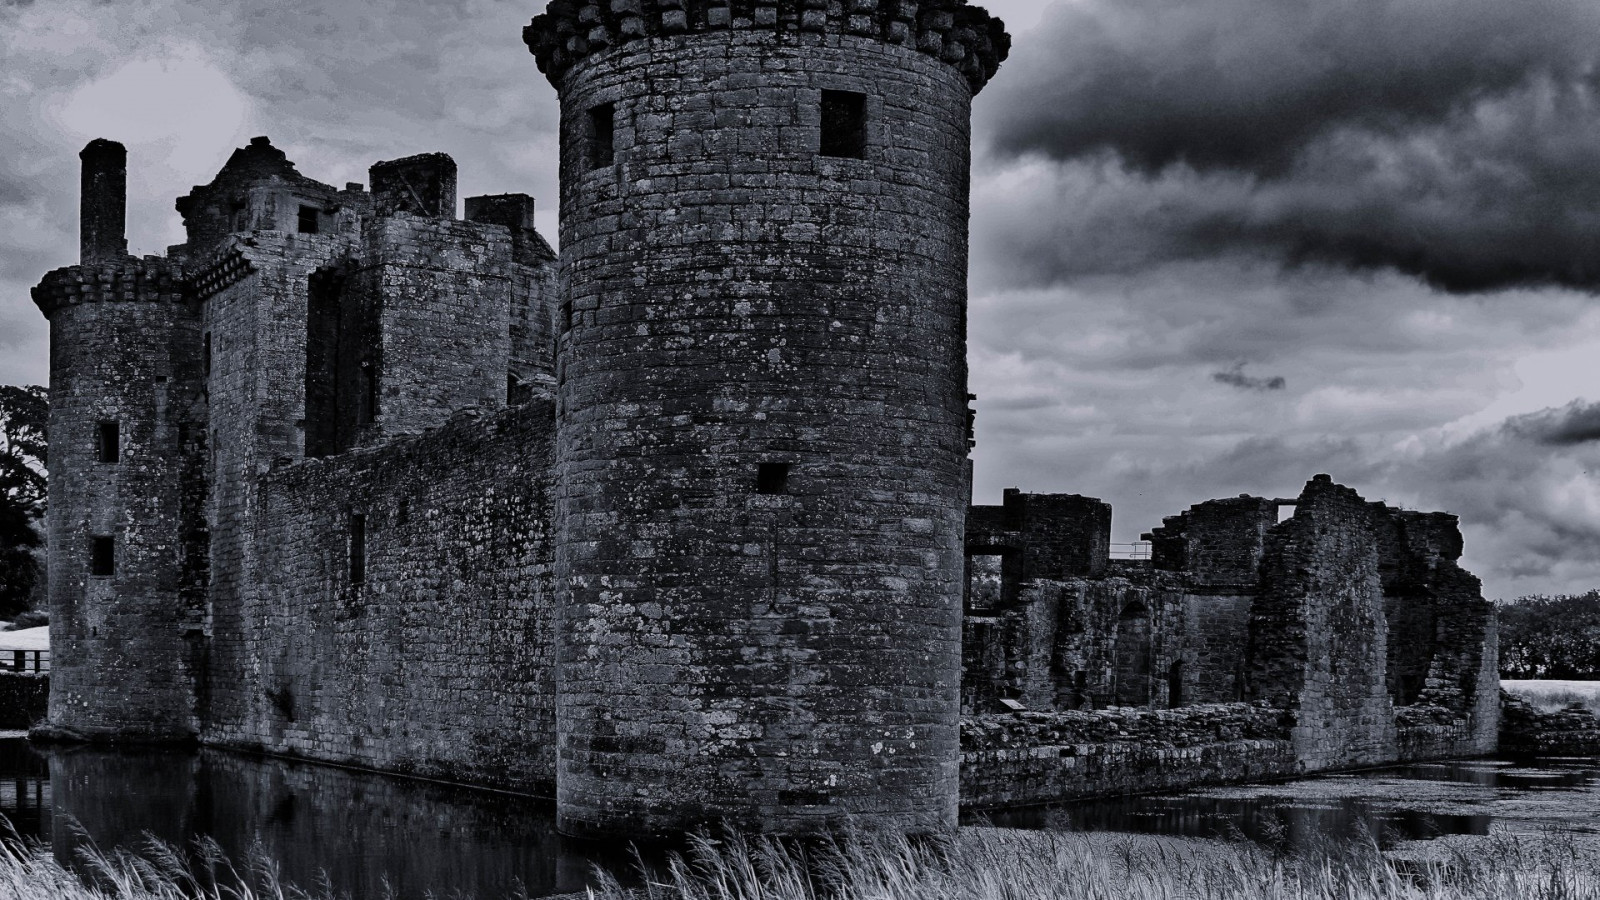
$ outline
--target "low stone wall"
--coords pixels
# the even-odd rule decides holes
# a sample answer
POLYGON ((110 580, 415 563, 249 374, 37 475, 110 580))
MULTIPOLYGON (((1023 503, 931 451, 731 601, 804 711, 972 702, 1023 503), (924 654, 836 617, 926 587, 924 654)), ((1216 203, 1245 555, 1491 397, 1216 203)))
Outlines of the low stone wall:
POLYGON ((1495 750, 1492 740, 1486 744, 1482 728, 1477 728, 1471 715, 1463 715, 1443 707, 1430 705, 1397 706, 1395 713, 1400 761, 1406 762, 1487 755, 1495 750))
POLYGON ((1119 708, 1105 710, 970 717, 962 722, 961 806, 970 809, 1018 806, 1090 797, 1178 789, 1200 785, 1290 777, 1299 771, 1282 711, 1259 704, 1206 704, 1174 710, 1119 708))
POLYGON ((1507 755, 1600 756, 1600 718, 1587 708, 1575 706, 1552 713, 1543 712, 1525 700, 1501 691, 1502 709, 1500 739, 1500 751, 1507 755))
POLYGON ((49 689, 49 676, 41 674, 0 671, 0 729, 27 729, 46 718, 49 689))

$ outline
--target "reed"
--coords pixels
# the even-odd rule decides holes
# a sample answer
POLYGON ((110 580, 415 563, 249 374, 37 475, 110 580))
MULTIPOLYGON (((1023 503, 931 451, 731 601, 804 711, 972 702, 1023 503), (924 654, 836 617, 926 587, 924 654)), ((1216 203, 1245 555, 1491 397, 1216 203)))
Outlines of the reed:
MULTIPOLYGON (((1148 837, 968 828, 953 836, 917 840, 896 834, 856 831, 828 840, 801 842, 733 833, 691 835, 686 850, 641 869, 642 881, 627 886, 597 871, 589 900, 1592 900, 1600 900, 1600 850, 1565 836, 1496 837, 1469 844, 1431 844, 1438 852, 1417 862, 1389 859, 1370 841, 1331 843, 1313 850, 1281 853, 1243 842, 1193 841, 1148 837)), ((211 843, 201 843, 190 855, 153 843, 143 854, 89 851, 81 874, 64 867, 47 853, 13 839, 0 842, 0 897, 9 900, 327 900, 339 897, 328 884, 305 888, 284 884, 272 863, 258 857, 238 869, 211 843)))

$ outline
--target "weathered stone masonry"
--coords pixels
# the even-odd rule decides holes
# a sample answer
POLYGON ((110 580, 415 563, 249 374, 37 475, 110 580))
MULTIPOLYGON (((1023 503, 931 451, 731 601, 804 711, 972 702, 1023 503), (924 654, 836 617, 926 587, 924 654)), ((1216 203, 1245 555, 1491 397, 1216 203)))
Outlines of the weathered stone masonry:
POLYGON ((1473 577, 1456 564, 1462 545, 1454 516, 1398 510, 1362 500, 1354 491, 1317 475, 1295 500, 1238 497, 1199 504, 1149 533, 1153 551, 1149 562, 1113 560, 1101 570, 1048 571, 1027 559, 1100 559, 1109 529, 1109 508, 1083 497, 1042 498, 1008 491, 1004 508, 973 507, 967 534, 968 555, 977 559, 1004 545, 1009 555, 997 589, 974 564, 968 594, 985 591, 1000 601, 968 612, 964 633, 963 734, 999 733, 1005 740, 964 741, 963 804, 992 806, 1214 781, 1272 777, 1394 761, 1484 754, 1495 749, 1499 711, 1494 611, 1473 577), (1144 707, 1144 712, 1106 739, 1094 737, 1095 709, 1144 707), (1026 510, 1071 510, 1080 526, 1029 527, 1026 510), (1242 716, 1254 724, 1244 745, 1237 729, 1206 738, 1210 726, 1242 716), (1052 722, 1053 729, 1017 730, 1005 703, 1034 723, 1052 722), (1066 539, 1081 545, 1075 555, 1039 543, 1066 539))
POLYGON ((51 592, 55 669, 46 734, 62 738, 184 740, 555 795, 560 826, 572 834, 656 834, 719 818, 770 831, 808 832, 856 817, 917 831, 953 827, 959 805, 986 807, 1492 748, 1494 618, 1463 570, 1453 516, 1390 511, 1320 478, 1295 502, 1247 497, 1198 505, 1152 532, 1153 561, 1110 559, 1110 506, 1092 498, 1007 492, 1002 506, 971 506, 965 329, 970 104, 1010 49, 999 20, 957 1, 557 0, 524 31, 530 51, 561 96, 561 261, 533 227, 533 199, 517 193, 468 198, 458 220, 455 163, 440 153, 376 163, 364 185, 330 186, 305 176, 265 137, 235 151, 213 180, 178 200, 188 239, 162 257, 128 258, 123 230, 126 151, 103 139, 84 149, 82 262, 47 275, 33 295, 52 323, 51 592), (1396 634, 1428 653, 1396 653, 1396 634))

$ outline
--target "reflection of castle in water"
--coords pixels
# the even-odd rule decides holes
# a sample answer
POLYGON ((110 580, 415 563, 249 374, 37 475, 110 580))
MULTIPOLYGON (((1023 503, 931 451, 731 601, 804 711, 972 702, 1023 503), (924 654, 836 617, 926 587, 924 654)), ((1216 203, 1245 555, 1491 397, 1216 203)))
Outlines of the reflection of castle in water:
POLYGON ((557 835, 550 802, 318 765, 186 749, 77 747, 49 752, 49 783, 56 785, 52 818, 41 832, 61 862, 73 864, 86 837, 101 849, 146 847, 150 837, 178 848, 192 847, 196 836, 211 836, 235 865, 244 865, 257 851, 277 864, 285 882, 308 888, 321 883, 324 872, 340 896, 379 897, 388 883, 406 900, 432 892, 485 898, 511 896, 520 885, 531 895, 583 889, 593 861, 627 872, 626 858, 601 856, 594 846, 579 852, 557 835))

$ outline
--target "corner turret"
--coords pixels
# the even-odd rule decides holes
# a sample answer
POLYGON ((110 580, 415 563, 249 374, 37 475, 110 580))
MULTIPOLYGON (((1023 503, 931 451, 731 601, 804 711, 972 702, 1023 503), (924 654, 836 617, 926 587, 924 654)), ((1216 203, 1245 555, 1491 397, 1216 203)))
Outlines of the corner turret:
POLYGON ((200 505, 203 494, 199 464, 204 430, 200 391, 198 319, 186 302, 182 265, 156 257, 129 258, 124 232, 126 152, 120 143, 96 139, 83 150, 82 264, 49 272, 33 291, 33 299, 51 323, 49 581, 53 667, 46 734, 97 740, 183 740, 196 736, 195 679, 205 567, 200 505))

